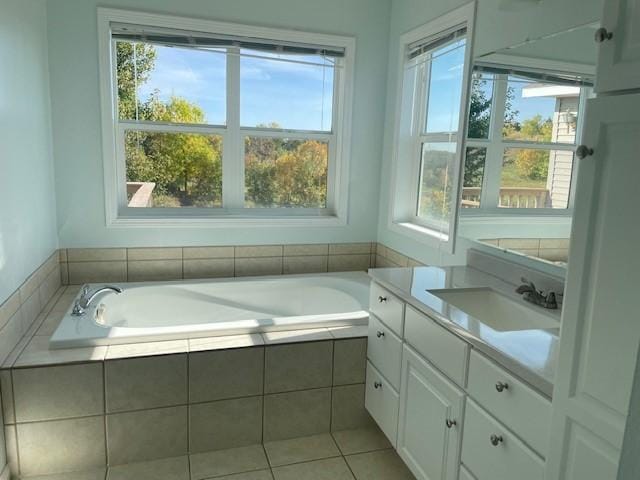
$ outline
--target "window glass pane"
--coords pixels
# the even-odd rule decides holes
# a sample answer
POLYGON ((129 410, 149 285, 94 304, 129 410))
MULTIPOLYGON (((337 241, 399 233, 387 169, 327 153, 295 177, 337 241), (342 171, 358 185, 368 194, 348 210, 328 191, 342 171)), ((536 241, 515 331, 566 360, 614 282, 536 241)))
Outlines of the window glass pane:
POLYGON ((461 102, 465 52, 465 39, 460 39, 449 45, 433 51, 431 55, 426 118, 426 133, 454 132, 458 131, 460 106, 461 102))
POLYGON ((119 118, 127 120, 140 120, 149 121, 221 125, 226 123, 226 51, 219 49, 192 49, 120 41, 116 43, 119 118))
POLYGON ((499 207, 514 208, 557 208, 564 209, 568 207, 568 203, 571 184, 571 175, 574 156, 572 151, 559 150, 509 148, 505 150, 501 175, 501 184, 499 202, 499 207))
POLYGON ((245 138, 245 207, 293 207, 326 208, 327 185, 328 142, 313 140, 305 140, 255 136, 245 138))
POLYGON ((435 227, 448 231, 448 221, 451 208, 452 198, 451 192, 452 188, 452 176, 456 155, 456 143, 452 142, 422 143, 419 192, 417 210, 417 215, 427 223, 435 227))
POLYGON ((504 139, 537 142, 553 142, 574 143, 575 139, 580 89, 579 87, 541 83, 515 76, 508 77, 503 133, 504 139))
POLYGON ((125 146, 127 197, 129 207, 220 207, 222 195, 222 137, 217 135, 153 132, 134 130, 126 130, 125 135, 125 146))
POLYGON ((304 55, 272 54, 250 50, 242 50, 240 78, 241 97, 240 102, 241 126, 246 127, 266 127, 313 131, 332 131, 332 113, 335 67, 335 60, 318 55, 304 55))
POLYGON ((494 75, 481 72, 475 72, 471 86, 469 113, 468 137, 475 139, 488 139, 490 127, 494 80, 494 75))
POLYGON ((464 177, 463 183, 462 200, 461 204, 462 208, 479 208, 484 172, 486 157, 486 148, 482 147, 467 147, 466 151, 464 177))

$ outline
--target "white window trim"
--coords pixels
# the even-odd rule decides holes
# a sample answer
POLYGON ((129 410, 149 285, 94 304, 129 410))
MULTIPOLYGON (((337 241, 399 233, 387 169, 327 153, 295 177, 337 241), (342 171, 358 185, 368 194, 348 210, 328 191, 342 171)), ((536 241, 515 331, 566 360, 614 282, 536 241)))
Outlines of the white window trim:
MULTIPOLYGON (((463 179, 464 145, 468 112, 468 98, 471 73, 474 33, 475 9, 475 2, 470 2, 400 36, 399 43, 394 120, 394 133, 391 166, 391 177, 387 219, 387 228, 391 231, 433 248, 443 249, 448 253, 454 253, 457 234, 457 220, 453 221, 450 225, 449 235, 445 238, 442 233, 420 224, 415 223, 414 216, 407 213, 416 192, 409 193, 408 198, 401 199, 402 191, 408 187, 402 180, 408 177, 407 171, 417 172, 416 163, 420 159, 412 157, 411 162, 401 161, 399 153, 401 144, 415 141, 415 135, 409 139, 402 136, 402 108, 416 108, 415 101, 410 105, 405 104, 403 89, 404 85, 405 52, 409 45, 462 24, 466 25, 467 31, 460 117, 460 121, 457 138, 458 168, 454 181, 458 186, 456 192, 460 193, 463 179)), ((457 219, 459 210, 459 198, 452 202, 452 218, 457 219)))
MULTIPOLYGON (((466 157, 466 147, 486 148, 486 155, 481 188, 480 207, 460 209, 460 217, 470 218, 475 217, 478 222, 482 221, 493 222, 500 218, 504 218, 507 224, 511 218, 514 226, 520 225, 517 217, 527 217, 531 222, 534 218, 559 217, 572 218, 577 174, 579 163, 574 159, 567 209, 541 208, 504 208, 498 206, 498 201, 500 186, 500 178, 504 150, 508 148, 520 148, 550 150, 575 151, 576 145, 580 144, 588 94, 588 88, 582 87, 578 102, 578 118, 574 143, 521 141, 504 139, 502 135, 507 85, 506 77, 494 84, 492 93, 491 114, 488 139, 467 138, 464 149, 466 157)), ((547 64, 530 61, 528 67, 540 67, 547 64)))
MULTIPOLYGON (((355 48, 355 39, 351 37, 256 26, 100 7, 98 11, 98 34, 103 156, 106 224, 108 228, 183 227, 231 227, 246 226, 259 227, 342 226, 348 223, 348 196, 355 48), (327 208, 323 209, 245 209, 236 201, 244 192, 223 191, 223 199, 236 208, 212 209, 183 209, 136 209, 127 209, 123 215, 121 178, 123 174, 119 161, 124 158, 123 152, 118 152, 120 126, 117 117, 117 99, 113 93, 116 84, 110 24, 119 22, 157 27, 214 33, 340 47, 345 49, 342 70, 336 75, 333 132, 304 134, 304 138, 331 138, 327 184, 327 208)), ((302 133, 284 130, 270 131, 241 128, 242 133, 292 138, 302 133)), ((224 180, 228 175, 243 175, 244 162, 236 161, 223 163, 223 184, 232 185, 224 180)), ((222 126, 181 126, 186 132, 230 133, 222 126)), ((239 113, 237 108, 231 111, 227 107, 228 115, 239 113)), ((148 129, 163 127, 149 124, 148 129)), ((171 124, 171 130, 175 130, 177 125, 171 124)), ((244 157, 237 152, 239 160, 244 157)), ((243 145, 236 140, 235 145, 243 145)))

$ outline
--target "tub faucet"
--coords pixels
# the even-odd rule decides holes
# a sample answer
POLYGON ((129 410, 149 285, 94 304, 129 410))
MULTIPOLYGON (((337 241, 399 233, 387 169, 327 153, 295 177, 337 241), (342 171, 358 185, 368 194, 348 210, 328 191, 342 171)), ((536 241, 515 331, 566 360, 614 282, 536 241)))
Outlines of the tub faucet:
POLYGON ((557 309, 558 305, 556 300, 556 296, 555 292, 551 291, 546 295, 536 289, 534 283, 529 281, 524 277, 520 279, 524 283, 516 288, 515 293, 522 294, 524 300, 547 309, 557 309))
POLYGON ((85 310, 90 304, 96 296, 106 291, 111 291, 115 292, 119 294, 123 292, 122 288, 116 286, 106 285, 97 289, 92 293, 90 293, 89 287, 85 285, 82 290, 82 292, 79 299, 75 301, 72 311, 72 315, 77 316, 81 316, 85 314, 85 310))

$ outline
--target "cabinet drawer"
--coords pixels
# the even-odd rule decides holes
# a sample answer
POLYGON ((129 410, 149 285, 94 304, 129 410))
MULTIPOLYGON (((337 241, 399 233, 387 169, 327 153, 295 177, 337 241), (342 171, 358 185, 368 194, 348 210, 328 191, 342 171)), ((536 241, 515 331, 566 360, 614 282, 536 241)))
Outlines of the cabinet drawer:
POLYGON ((395 448, 396 445, 398 416, 399 399, 399 395, 370 362, 367 362, 365 405, 366 408, 395 448))
POLYGON ((393 386, 398 391, 400 387, 400 378, 402 355, 402 340, 398 337, 385 325, 381 322, 372 314, 369 320, 367 356, 369 360, 378 370, 393 386))
POLYGON ((405 318, 405 340, 417 351, 460 386, 464 387, 468 356, 468 344, 437 324, 431 319, 411 307, 407 307, 405 318))
POLYGON ((403 333, 403 326, 404 304, 401 300, 376 283, 372 283, 370 287, 370 312, 377 316, 380 320, 401 337, 403 333))
POLYGON ((516 478, 520 480, 544 480, 544 461, 530 449, 514 434, 509 431, 474 402, 469 399, 467 403, 464 428, 462 454, 462 462, 478 480, 512 480, 516 478), (494 440, 497 444, 492 444, 492 436, 497 436, 494 440))
POLYGON ((471 396, 487 410, 499 420, 505 424, 542 456, 546 457, 550 432, 551 418, 551 404, 547 399, 519 380, 489 359, 472 350, 470 357, 468 383, 468 390, 471 396))

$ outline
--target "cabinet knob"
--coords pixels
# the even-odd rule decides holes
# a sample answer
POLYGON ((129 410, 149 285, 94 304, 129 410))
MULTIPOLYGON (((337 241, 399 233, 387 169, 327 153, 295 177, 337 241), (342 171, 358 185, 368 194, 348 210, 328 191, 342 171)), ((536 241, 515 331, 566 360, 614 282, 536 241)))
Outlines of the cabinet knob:
POLYGON ((380 338, 385 336, 385 333, 382 331, 377 331, 376 335, 379 339, 380 338))
POLYGON ((374 388, 377 389, 382 388, 382 384, 383 383, 375 381, 377 382, 374 382, 374 388))
POLYGON ((503 442, 503 437, 500 435, 492 434, 490 437, 490 441, 493 446, 497 446, 501 443, 503 442))
POLYGON ((509 385, 508 384, 504 382, 498 381, 495 385, 496 390, 499 392, 503 392, 503 391, 508 389, 509 387, 509 385))
POLYGON ((379 296, 378 299, 379 303, 383 303, 387 301, 387 297, 383 296, 379 296))
POLYGON ((597 43, 601 43, 605 41, 605 40, 609 40, 613 37, 613 33, 612 32, 608 32, 606 28, 602 27, 598 29, 597 29, 594 35, 595 40, 597 43))
POLYGON ((585 145, 579 145, 576 149, 575 153, 578 158, 582 160, 589 156, 593 155, 594 151, 593 149, 585 145))
POLYGON ((456 420, 454 420, 446 419, 445 423, 447 427, 447 428, 451 429, 453 426, 457 425, 457 424, 456 420))

